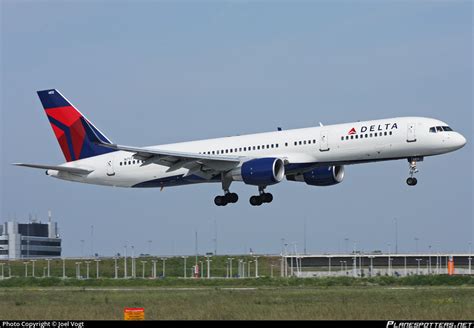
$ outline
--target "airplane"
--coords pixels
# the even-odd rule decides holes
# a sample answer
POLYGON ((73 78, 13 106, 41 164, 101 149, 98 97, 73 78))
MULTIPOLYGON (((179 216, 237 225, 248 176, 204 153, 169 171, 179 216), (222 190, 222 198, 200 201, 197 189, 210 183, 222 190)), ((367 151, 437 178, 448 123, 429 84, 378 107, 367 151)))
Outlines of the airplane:
POLYGON ((15 165, 46 170, 46 175, 63 180, 107 186, 139 188, 163 188, 201 183, 221 183, 224 194, 216 196, 214 200, 215 205, 222 206, 239 201, 238 195, 230 191, 231 182, 238 181, 258 188, 258 194, 250 197, 249 202, 253 207, 272 202, 274 196, 266 191, 266 187, 282 182, 285 177, 288 181, 305 183, 311 186, 331 186, 341 183, 344 178, 346 165, 393 160, 407 159, 409 163, 409 176, 405 182, 410 186, 416 186, 417 162, 423 161, 425 157, 443 154, 460 149, 466 144, 466 139, 459 133, 452 130, 448 124, 436 119, 421 117, 403 117, 330 125, 322 125, 301 129, 283 130, 254 134, 144 147, 126 146, 113 143, 80 112, 56 88, 37 92, 66 161, 59 165, 12 163, 15 165))

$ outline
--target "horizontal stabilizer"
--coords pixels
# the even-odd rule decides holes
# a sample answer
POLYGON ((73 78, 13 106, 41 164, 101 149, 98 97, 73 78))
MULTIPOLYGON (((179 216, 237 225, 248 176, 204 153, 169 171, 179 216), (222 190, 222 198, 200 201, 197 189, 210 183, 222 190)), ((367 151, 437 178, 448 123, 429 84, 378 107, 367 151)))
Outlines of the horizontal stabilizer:
POLYGON ((53 170, 75 174, 87 175, 88 174, 92 172, 94 171, 80 168, 72 167, 59 166, 51 165, 31 164, 19 163, 13 163, 13 165, 27 167, 40 169, 53 170))

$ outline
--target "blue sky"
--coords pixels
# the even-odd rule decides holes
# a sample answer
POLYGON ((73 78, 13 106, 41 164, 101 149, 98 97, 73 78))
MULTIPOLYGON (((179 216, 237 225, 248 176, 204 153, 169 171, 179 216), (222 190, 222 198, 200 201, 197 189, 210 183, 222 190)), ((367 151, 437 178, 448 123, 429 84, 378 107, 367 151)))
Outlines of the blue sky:
POLYGON ((194 231, 198 231, 200 252, 213 251, 214 221, 217 227, 219 253, 242 253, 251 248, 257 252, 279 253, 282 237, 303 249, 303 221, 307 223, 307 249, 311 253, 344 251, 346 238, 363 250, 387 249, 395 244, 394 217, 398 222, 398 251, 413 251, 418 237, 420 250, 466 251, 473 237, 472 74, 472 4, 468 1, 437 2, 316 1, 311 2, 261 1, 198 2, 122 1, 2 1, 1 54, 1 220, 28 218, 29 213, 45 220, 49 208, 57 220, 63 237, 65 255, 81 255, 81 240, 87 240, 86 253, 90 251, 90 229, 94 225, 94 251, 103 254, 119 253, 126 242, 138 251, 165 254, 194 254, 194 231), (400 161, 346 167, 346 178, 342 184, 327 188, 317 188, 298 183, 282 183, 271 188, 275 198, 273 204, 255 208, 248 205, 248 197, 256 192, 255 187, 234 183, 231 188, 242 198, 238 204, 221 208, 213 205, 213 197, 221 192, 219 184, 201 185, 165 189, 131 190, 69 183, 46 177, 42 171, 11 167, 12 162, 60 163, 64 160, 35 92, 46 88, 57 88, 114 142, 131 145, 149 145, 275 130, 278 125, 287 129, 335 123, 410 115, 434 117, 445 121, 468 138, 467 146, 455 153, 429 158, 420 164, 419 183, 416 188, 406 187, 408 163, 400 161))

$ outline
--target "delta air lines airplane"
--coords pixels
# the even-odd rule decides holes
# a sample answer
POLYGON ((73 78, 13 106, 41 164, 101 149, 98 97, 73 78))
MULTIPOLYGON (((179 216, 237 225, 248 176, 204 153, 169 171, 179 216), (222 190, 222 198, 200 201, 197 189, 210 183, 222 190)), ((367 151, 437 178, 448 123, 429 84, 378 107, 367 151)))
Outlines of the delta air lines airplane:
POLYGON ((230 191, 231 182, 238 181, 258 188, 258 195, 250 197, 250 205, 257 206, 272 202, 273 196, 265 190, 268 186, 282 182, 284 178, 289 181, 303 183, 312 186, 332 186, 344 181, 345 165, 392 160, 407 159, 409 163, 409 176, 406 181, 409 186, 416 186, 417 162, 427 157, 451 152, 461 148, 466 144, 466 139, 459 133, 454 131, 445 123, 436 119, 420 117, 401 117, 378 120, 331 125, 271 132, 145 147, 124 146, 113 143, 81 113, 57 89, 38 91, 39 97, 66 160, 65 164, 51 165, 16 163, 14 165, 45 169, 47 175, 64 180, 108 186, 142 188, 156 187, 160 188, 208 182, 221 183, 224 194, 215 197, 214 202, 218 207, 238 202, 238 195, 230 191))

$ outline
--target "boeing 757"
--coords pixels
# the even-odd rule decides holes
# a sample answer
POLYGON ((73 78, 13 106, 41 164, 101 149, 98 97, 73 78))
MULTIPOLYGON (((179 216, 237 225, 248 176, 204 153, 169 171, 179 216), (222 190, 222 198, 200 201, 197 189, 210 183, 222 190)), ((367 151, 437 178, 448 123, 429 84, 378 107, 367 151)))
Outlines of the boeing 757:
POLYGON ((113 143, 80 112, 56 88, 37 92, 66 161, 58 165, 14 163, 16 165, 46 170, 46 175, 64 180, 107 186, 143 188, 162 188, 200 183, 221 183, 223 194, 215 197, 214 202, 218 207, 238 202, 238 195, 230 190, 231 182, 238 181, 258 188, 258 194, 250 197, 250 205, 257 206, 272 202, 273 195, 265 191, 267 187, 286 180, 314 186, 329 186, 341 183, 344 178, 346 165, 393 160, 407 159, 409 164, 409 176, 405 182, 410 186, 416 186, 417 163, 426 157, 448 153, 461 148, 466 144, 466 139, 447 124, 437 119, 421 117, 401 117, 313 127, 220 138, 145 147, 127 146, 113 143))

